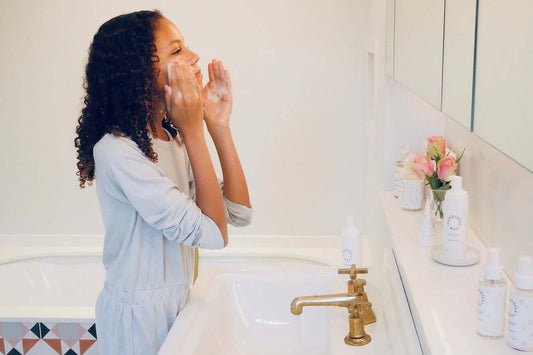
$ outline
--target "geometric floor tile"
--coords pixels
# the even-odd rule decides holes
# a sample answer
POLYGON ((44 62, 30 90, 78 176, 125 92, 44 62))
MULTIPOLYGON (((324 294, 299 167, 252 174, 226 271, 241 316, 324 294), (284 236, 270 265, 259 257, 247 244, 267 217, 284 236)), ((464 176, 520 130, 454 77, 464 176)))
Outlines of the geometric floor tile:
POLYGON ((29 351, 23 355, 57 355, 58 353, 41 340, 29 351))
POLYGON ((94 345, 95 349, 96 347, 96 345, 95 344, 97 340, 96 339, 90 340, 83 340, 83 339, 79 341, 80 351, 80 355, 85 355, 90 348, 94 345))
POLYGON ((84 352, 79 355, 99 355, 98 352, 98 347, 96 343, 94 345, 89 348, 84 352))
POLYGON ((62 354, 61 349, 61 340, 59 339, 43 339, 44 342, 51 348, 56 351, 57 354, 62 354))
POLYGON ((28 353, 35 345, 36 343, 40 341, 40 339, 36 338, 38 339, 22 339, 22 342, 24 354, 28 353))
POLYGON ((73 355, 79 355, 80 351, 79 346, 79 342, 77 342, 71 345, 63 340, 62 338, 61 340, 61 344, 62 354, 73 355))
POLYGON ((29 329, 25 327, 23 323, 19 322, 3 322, 2 325, 2 333, 4 340, 8 343, 8 347, 10 346, 14 347, 22 340, 23 336, 27 333, 29 329))
POLYGON ((40 331, 40 323, 35 323, 35 324, 31 329, 32 332, 39 338, 41 338, 40 331))
POLYGON ((94 322, 88 329, 88 332, 95 338, 93 339, 97 339, 97 336, 96 325, 94 322))
POLYGON ((71 323, 57 322, 51 323, 33 322, 29 323, 21 322, 0 322, 0 355, 98 355, 98 351, 96 335, 96 326, 94 321, 87 323, 71 323))
POLYGON ((32 349, 39 340, 39 336, 34 333, 36 323, 12 322, 0 322, 0 354, 11 355, 24 354, 32 349))
POLYGON ((40 327, 40 337, 41 339, 45 337, 48 333, 49 332, 49 328, 43 323, 39 323, 40 327))

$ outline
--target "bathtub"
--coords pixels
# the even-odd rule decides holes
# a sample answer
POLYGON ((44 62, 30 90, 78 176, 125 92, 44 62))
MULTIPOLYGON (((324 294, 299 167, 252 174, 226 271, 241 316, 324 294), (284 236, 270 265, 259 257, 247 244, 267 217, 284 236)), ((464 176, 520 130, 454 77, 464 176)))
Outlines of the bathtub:
POLYGON ((34 257, 0 264, 0 280, 8 280, 9 287, 2 293, 0 309, 0 320, 5 321, 24 319, 30 321, 55 320, 82 321, 95 320, 94 307, 96 300, 104 282, 104 270, 100 256, 80 256, 48 256, 34 257))
POLYGON ((58 354, 79 355, 97 355, 97 338, 94 307, 97 298, 104 281, 104 271, 100 256, 86 255, 61 256, 36 256, 0 263, 0 281, 3 285, 0 297, 0 354, 54 355, 58 354))

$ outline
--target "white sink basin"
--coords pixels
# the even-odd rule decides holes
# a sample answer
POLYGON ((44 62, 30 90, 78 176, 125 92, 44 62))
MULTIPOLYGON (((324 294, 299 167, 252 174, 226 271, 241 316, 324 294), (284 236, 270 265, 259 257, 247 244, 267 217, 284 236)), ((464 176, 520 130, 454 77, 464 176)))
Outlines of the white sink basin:
POLYGON ((206 354, 250 355, 273 354, 278 355, 307 354, 332 354, 336 355, 351 354, 403 354, 403 351, 390 352, 395 348, 391 342, 396 337, 390 335, 383 309, 383 302, 372 280, 372 275, 364 275, 367 282, 366 289, 378 321, 365 327, 372 339, 370 343, 361 347, 348 346, 343 341, 349 330, 348 309, 340 307, 304 307, 302 315, 296 316, 290 312, 291 301, 297 296, 330 294, 346 292, 346 276, 337 274, 337 268, 302 259, 249 257, 236 260, 226 258, 216 259, 202 258, 199 278, 192 290, 189 303, 177 318, 159 354, 180 354, 201 355, 206 354))

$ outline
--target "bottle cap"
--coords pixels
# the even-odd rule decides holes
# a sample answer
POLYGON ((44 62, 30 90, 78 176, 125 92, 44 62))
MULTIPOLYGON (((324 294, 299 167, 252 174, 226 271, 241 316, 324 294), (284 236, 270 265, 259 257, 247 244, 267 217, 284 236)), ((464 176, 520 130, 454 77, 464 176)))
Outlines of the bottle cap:
POLYGON ((353 216, 347 216, 346 218, 345 227, 349 228, 353 228, 354 226, 354 220, 353 216))
POLYGON ((453 175, 454 176, 450 176, 451 188, 455 190, 461 190, 462 188, 462 178, 461 176, 453 175))
POLYGON ((502 280, 502 266, 500 262, 499 251, 497 248, 487 248, 487 259, 486 264, 484 269, 483 278, 489 280, 502 280))
POLYGON ((520 256, 519 261, 518 268, 517 272, 515 276, 515 286, 520 289, 529 290, 533 290, 533 263, 532 259, 528 256, 520 256))
POLYGON ((343 233, 346 233, 354 235, 359 235, 359 230, 354 224, 354 217, 352 216, 347 216, 345 221, 345 225, 343 229, 343 233))

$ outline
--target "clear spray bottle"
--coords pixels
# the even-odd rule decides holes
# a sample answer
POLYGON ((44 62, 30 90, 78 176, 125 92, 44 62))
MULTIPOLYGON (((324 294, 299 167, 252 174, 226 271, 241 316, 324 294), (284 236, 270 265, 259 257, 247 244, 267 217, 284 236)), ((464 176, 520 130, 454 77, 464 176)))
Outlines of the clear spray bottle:
POLYGON ((497 338, 502 337, 504 333, 505 315, 506 291, 506 283, 503 274, 499 256, 499 250, 496 248, 488 248, 487 260, 482 277, 479 282, 478 293, 477 332, 480 335, 493 338, 497 338))
POLYGON ((533 260, 528 256, 521 256, 519 259, 518 270, 515 276, 514 286, 511 290, 509 298, 509 317, 507 339, 509 346, 515 349, 523 351, 529 351, 533 350, 533 260))

